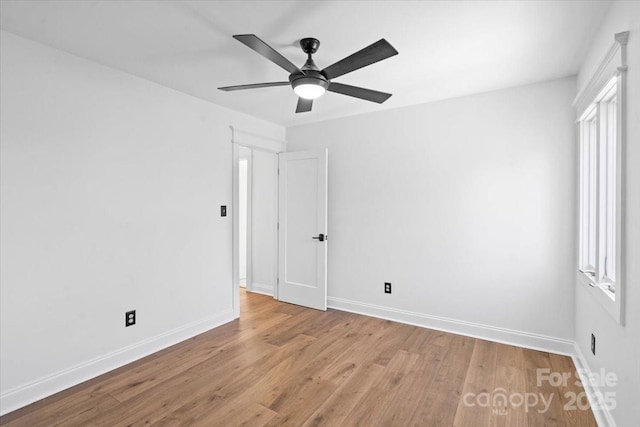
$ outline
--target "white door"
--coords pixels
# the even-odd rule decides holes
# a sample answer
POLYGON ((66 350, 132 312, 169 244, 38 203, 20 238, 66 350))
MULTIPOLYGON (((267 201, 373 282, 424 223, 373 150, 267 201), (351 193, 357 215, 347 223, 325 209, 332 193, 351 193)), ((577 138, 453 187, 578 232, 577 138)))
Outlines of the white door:
POLYGON ((327 149, 279 153, 279 221, 278 300, 326 311, 327 287, 327 167, 328 153, 327 149))

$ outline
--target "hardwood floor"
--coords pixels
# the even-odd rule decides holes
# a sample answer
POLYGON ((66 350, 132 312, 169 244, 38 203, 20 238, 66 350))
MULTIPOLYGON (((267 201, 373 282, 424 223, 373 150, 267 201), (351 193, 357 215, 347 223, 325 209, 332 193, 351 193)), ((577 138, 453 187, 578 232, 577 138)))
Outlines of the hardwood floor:
POLYGON ((0 424, 8 426, 126 426, 130 425, 177 426, 357 426, 596 426, 591 409, 570 409, 572 397, 584 391, 575 385, 575 369, 570 358, 416 327, 334 310, 322 312, 278 302, 269 297, 243 293, 240 319, 2 417, 0 424), (538 381, 538 369, 570 374, 568 383, 554 387, 547 381, 538 381))

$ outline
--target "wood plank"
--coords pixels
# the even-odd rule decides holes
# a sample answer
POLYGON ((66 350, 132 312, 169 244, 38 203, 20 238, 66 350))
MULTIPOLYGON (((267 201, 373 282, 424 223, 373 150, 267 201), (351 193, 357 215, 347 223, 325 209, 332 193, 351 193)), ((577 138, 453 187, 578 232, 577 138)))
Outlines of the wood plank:
POLYGON ((462 395, 463 388, 476 340, 458 335, 448 334, 447 344, 442 346, 443 340, 439 340, 438 347, 446 349, 446 353, 439 365, 435 376, 423 393, 424 397, 421 408, 415 413, 413 419, 406 425, 421 426, 449 426, 453 425, 458 404, 462 395))
POLYGON ((467 426, 471 425, 481 427, 489 425, 492 410, 491 403, 491 394, 494 388, 497 357, 497 344, 482 340, 477 340, 472 355, 466 377, 461 399, 458 404, 454 420, 454 426, 467 426))
POLYGON ((209 412, 203 417, 199 419, 193 424, 186 424, 189 425, 212 426, 267 426, 271 420, 279 414, 259 404, 251 403, 252 404, 228 405, 223 406, 223 411, 215 411, 209 412))
MULTIPOLYGON (((11 422, 10 426, 22 426, 26 427, 39 426, 77 426, 84 425, 90 420, 121 404, 117 400, 108 395, 96 395, 92 396, 81 394, 75 394, 64 400, 63 404, 53 405, 31 413, 26 416, 21 417, 11 422)), ((5 425, 4 420, 0 424, 5 425)))
MULTIPOLYGON (((220 377, 225 376, 225 373, 233 375, 234 371, 241 368, 236 366, 238 354, 232 353, 227 359, 214 358, 181 372, 175 372, 171 378, 155 385, 144 392, 133 395, 126 400, 127 405, 121 405, 93 420, 96 425, 110 426, 136 424, 150 424, 160 420, 165 416, 164 412, 173 412, 188 403, 192 397, 207 393, 215 393, 215 389, 220 377)), ((260 341, 256 340, 253 351, 244 357, 249 361, 258 359, 262 355, 271 353, 275 347, 260 341)), ((222 403, 216 398, 212 403, 222 403)))
POLYGON ((540 380, 540 370, 544 369, 552 372, 551 362, 548 353, 537 351, 525 351, 523 361, 525 367, 526 383, 526 388, 527 392, 539 396, 537 404, 530 407, 527 413, 528 422, 530 426, 544 425, 547 426, 559 426, 564 425, 563 406, 559 395, 560 389, 551 385, 549 381, 540 380))
MULTIPOLYGON (((280 362, 290 358, 300 350, 314 341, 313 337, 299 336, 282 347, 281 351, 273 351, 264 353, 259 361, 248 364, 238 364, 233 368, 233 372, 229 372, 227 367, 223 366, 221 371, 212 372, 215 378, 204 380, 209 382, 209 386, 204 389, 205 393, 198 389, 192 387, 191 392, 183 400, 182 405, 176 408, 167 416, 160 420, 158 424, 181 425, 189 426, 201 424, 201 420, 217 414, 224 416, 231 416, 227 411, 227 407, 241 406, 252 402, 256 402, 256 398, 247 398, 242 395, 249 390, 257 392, 255 384, 262 380, 269 382, 283 373, 279 372, 272 372, 275 363, 276 367, 280 362)), ((206 374, 204 378, 210 378, 206 374)))
POLYGON ((561 382, 558 393, 563 409, 562 413, 564 421, 564 425, 571 426, 597 427, 597 423, 587 399, 586 394, 571 358, 567 356, 549 354, 549 358, 551 363, 552 372, 558 373, 567 380, 561 382))
POLYGON ((507 345, 497 344, 497 359, 495 379, 495 387, 493 393, 492 411, 489 424, 492 426, 507 427, 528 426, 527 414, 530 409, 527 405, 532 401, 526 393, 526 385, 525 387, 526 377, 523 362, 522 348, 507 345))
POLYGON ((342 425, 347 416, 359 405, 360 405, 366 391, 370 389, 374 382, 378 381, 385 369, 383 366, 371 362, 358 366, 354 371, 330 397, 308 418, 304 425, 305 427, 318 426, 324 425, 329 426, 342 425))
POLYGON ((429 352, 434 340, 437 335, 436 331, 423 328, 415 327, 411 332, 403 344, 400 348, 401 349, 410 353, 425 354, 425 352, 429 352))
POLYGON ((355 425, 372 426, 377 424, 387 413, 391 409, 389 404, 390 400, 395 398, 400 389, 402 384, 414 370, 414 366, 420 357, 419 355, 399 350, 390 361, 379 380, 375 382, 363 397, 359 404, 346 418, 344 424, 347 425, 355 425))
POLYGON ((447 353, 446 348, 438 346, 432 346, 431 352, 418 355, 418 359, 413 367, 410 368, 406 378, 400 385, 395 397, 391 398, 386 411, 381 415, 380 420, 381 425, 392 425, 405 426, 414 421, 414 417, 417 412, 424 407, 427 397, 425 391, 430 388, 440 366, 447 353))

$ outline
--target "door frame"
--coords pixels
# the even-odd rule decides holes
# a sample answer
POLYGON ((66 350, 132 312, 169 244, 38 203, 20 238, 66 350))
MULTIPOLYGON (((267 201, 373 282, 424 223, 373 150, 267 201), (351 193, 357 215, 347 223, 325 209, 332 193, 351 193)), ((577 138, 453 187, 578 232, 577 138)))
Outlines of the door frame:
MULTIPOLYGON (((232 152, 232 229, 232 290, 231 288, 233 313, 234 318, 240 318, 240 296, 239 273, 239 172, 240 147, 245 147, 253 150, 257 150, 275 154, 286 151, 286 141, 275 139, 238 129, 230 125, 231 134, 232 152)), ((278 292, 277 276, 278 272, 278 260, 276 255, 274 266, 274 296, 277 300, 278 292)), ((274 253, 278 254, 278 230, 274 227, 273 248, 274 253)), ((252 251, 249 232, 250 226, 247 226, 247 252, 252 251)), ((275 218, 277 218, 278 197, 276 184, 275 204, 276 208, 275 218)), ((276 160, 274 173, 277 178, 278 163, 276 160)), ((251 223, 251 212, 247 212, 247 221, 251 223)), ((251 258, 247 255, 247 263, 251 258)), ((251 275, 247 273, 247 280, 251 275)))

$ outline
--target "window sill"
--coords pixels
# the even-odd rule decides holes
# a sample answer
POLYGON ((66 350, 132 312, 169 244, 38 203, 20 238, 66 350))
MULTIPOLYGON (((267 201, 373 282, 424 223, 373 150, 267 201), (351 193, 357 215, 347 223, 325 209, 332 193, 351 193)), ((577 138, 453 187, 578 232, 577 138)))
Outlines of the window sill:
POLYGON ((606 283, 599 284, 594 281, 592 277, 578 270, 577 275, 577 279, 588 291, 592 296, 612 317, 617 323, 622 325, 622 314, 620 301, 621 296, 615 294, 609 290, 606 283))

